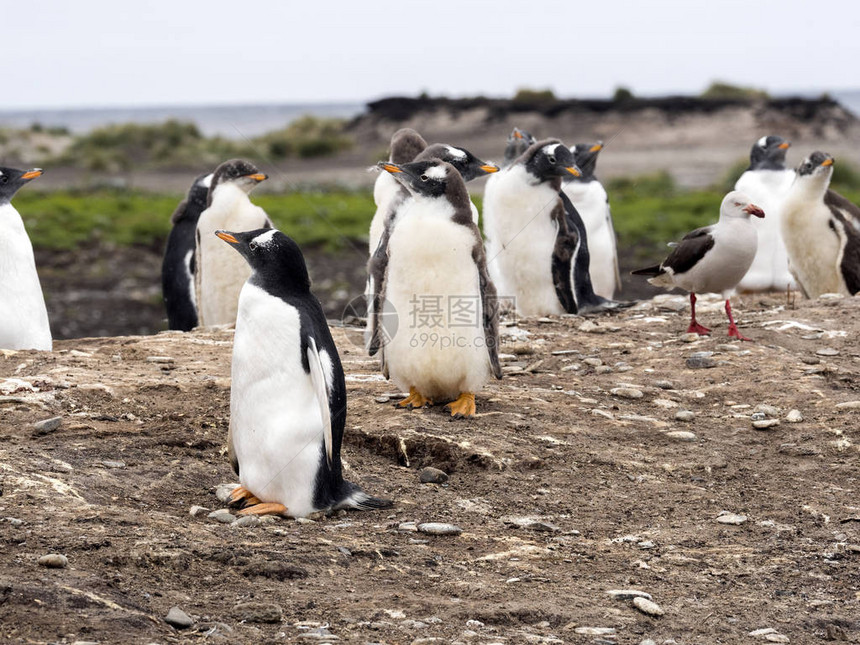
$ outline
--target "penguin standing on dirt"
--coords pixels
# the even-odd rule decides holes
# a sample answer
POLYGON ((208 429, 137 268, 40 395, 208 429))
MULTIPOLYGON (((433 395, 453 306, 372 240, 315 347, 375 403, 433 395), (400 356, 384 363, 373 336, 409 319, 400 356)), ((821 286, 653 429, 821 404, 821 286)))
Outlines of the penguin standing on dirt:
POLYGON ((549 139, 534 143, 510 166, 502 171, 484 201, 484 231, 486 238, 488 267, 493 280, 499 284, 499 295, 502 299, 513 297, 517 311, 523 315, 542 315, 572 313, 582 314, 608 310, 629 305, 601 297, 594 292, 589 271, 589 257, 587 233, 581 218, 568 197, 561 190, 563 177, 579 176, 581 172, 575 165, 572 153, 559 140, 549 139))
POLYGON ((42 174, 42 169, 19 170, 0 166, 0 304, 0 349, 31 349, 52 351, 52 339, 45 302, 35 264, 33 249, 20 215, 11 202, 12 197, 24 185, 42 174))
POLYGON ((736 182, 735 189, 744 193, 766 212, 767 218, 753 220, 758 236, 758 249, 752 265, 737 287, 743 291, 759 291, 796 289, 797 285, 788 268, 788 255, 781 231, 781 215, 782 205, 795 179, 795 171, 785 167, 786 154, 791 144, 781 137, 772 135, 762 137, 751 147, 749 167, 736 182))
POLYGON ((783 203, 781 229, 788 253, 790 268, 806 298, 816 298, 824 293, 840 293, 844 295, 856 295, 860 289, 860 208, 829 188, 834 162, 834 158, 824 152, 815 152, 799 166, 794 184, 783 203))
POLYGON ((239 293, 250 274, 250 269, 245 261, 214 238, 214 232, 220 229, 241 231, 272 227, 272 223, 263 209, 251 203, 248 194, 261 182, 268 178, 253 165, 245 160, 234 159, 223 163, 215 170, 209 191, 206 210, 201 213, 196 229, 195 276, 198 316, 198 324, 202 326, 233 324, 236 318, 239 293))
POLYGON ((322 308, 310 289, 310 281, 302 252, 292 239, 275 229, 260 229, 248 232, 218 231, 214 234, 234 248, 253 271, 240 293, 232 359, 231 414, 227 453, 242 485, 233 491, 232 500, 245 506, 240 514, 277 514, 301 518, 315 511, 345 508, 370 509, 389 507, 391 502, 370 496, 342 477, 341 448, 346 418, 346 389, 343 369, 322 308))
POLYGON ((214 176, 210 173, 196 178, 185 199, 177 207, 171 218, 173 225, 168 238, 162 265, 162 282, 163 296, 168 318, 168 328, 173 330, 189 331, 197 326, 198 321, 195 288, 195 265, 196 231, 200 214, 206 209, 209 189, 214 176))
POLYGON ((437 158, 405 164, 380 163, 381 167, 405 186, 413 196, 411 205, 388 232, 387 253, 376 253, 371 262, 371 270, 379 287, 371 325, 370 355, 381 352, 383 373, 410 395, 399 403, 400 407, 419 408, 438 400, 447 400, 452 417, 470 417, 476 413, 475 395, 491 376, 502 377, 498 356, 498 316, 495 289, 488 275, 480 233, 472 218, 469 196, 463 178, 453 165, 437 158))
POLYGON ((589 272, 595 293, 605 298, 611 299, 617 291, 621 289, 621 281, 618 266, 617 243, 607 193, 595 174, 597 158, 604 145, 599 141, 595 143, 578 143, 570 148, 576 165, 582 174, 563 184, 563 190, 570 200, 581 217, 587 233, 588 249, 590 255, 589 272))

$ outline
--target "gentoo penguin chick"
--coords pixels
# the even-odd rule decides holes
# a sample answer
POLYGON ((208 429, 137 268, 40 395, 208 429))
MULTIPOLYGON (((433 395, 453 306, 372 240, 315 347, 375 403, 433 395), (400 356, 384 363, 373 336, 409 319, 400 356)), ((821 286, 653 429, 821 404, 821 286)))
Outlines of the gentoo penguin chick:
MULTIPOLYGON (((385 224, 393 215, 399 204, 408 197, 408 193, 389 173, 380 172, 374 184, 374 201, 376 205, 376 211, 371 222, 369 234, 369 255, 373 255, 381 238, 385 224)), ((414 160, 416 156, 426 148, 428 144, 418 132, 410 128, 403 128, 396 131, 391 139, 389 155, 389 162, 399 164, 410 162, 414 160)))
POLYGON ((498 318, 495 288, 489 278, 480 234, 472 218, 468 193, 463 178, 453 165, 437 159, 403 164, 381 163, 381 168, 390 173, 410 191, 413 203, 390 230, 386 254, 374 254, 370 266, 380 286, 371 329, 370 354, 381 353, 383 373, 410 395, 398 404, 402 407, 422 407, 436 400, 455 400, 447 405, 455 418, 475 415, 475 393, 482 388, 491 375, 501 378, 498 354, 498 318))
POLYGON ((573 154, 575 165, 580 169, 582 174, 563 184, 563 190, 570 200, 581 217, 587 233, 588 249, 590 255, 589 272, 595 293, 605 298, 611 299, 617 290, 622 289, 618 264, 616 238, 607 193, 595 174, 598 155, 603 148, 603 143, 599 141, 595 143, 579 143, 569 148, 573 154))
POLYGON ((240 293, 232 359, 231 414, 227 451, 241 484, 232 494, 233 501, 244 501, 243 514, 282 514, 300 518, 316 511, 343 508, 370 509, 388 507, 392 502, 371 497, 342 477, 341 448, 347 409, 347 396, 343 369, 320 303, 310 290, 310 281, 302 253, 294 240, 272 228, 243 232, 216 231, 216 235, 238 251, 253 271, 240 293))
POLYGON ((268 177, 252 164, 244 160, 234 159, 221 164, 214 172, 208 196, 207 208, 200 215, 196 229, 195 278, 198 314, 198 325, 205 326, 231 324, 235 323, 239 292, 250 274, 250 268, 244 260, 215 239, 214 232, 221 229, 239 231, 245 231, 272 227, 271 222, 263 209, 251 203, 247 194, 268 177))
POLYGON ((795 289, 797 285, 789 272, 787 251, 781 235, 781 206, 795 178, 795 171, 785 168, 785 157, 790 144, 779 136, 771 135, 760 138, 752 147, 750 154, 750 165, 735 184, 735 190, 741 191, 766 212, 767 218, 752 220, 758 235, 758 249, 752 265, 737 287, 742 291, 759 291, 795 289))
POLYGON ((206 209, 209 189, 214 175, 210 173, 197 177, 191 187, 186 198, 177 207, 171 218, 173 226, 168 238, 162 265, 162 280, 163 296, 168 318, 168 328, 172 330, 191 331, 198 323, 195 287, 195 256, 197 223, 201 213, 206 209))
POLYGON ((633 271, 634 275, 653 276, 648 279, 651 284, 668 288, 679 287, 690 292, 691 322, 686 332, 708 335, 711 331, 697 322, 695 313, 696 293, 721 293, 725 301, 725 310, 729 321, 728 336, 744 340, 749 340, 740 333, 733 319, 729 296, 754 260, 757 246, 756 230, 749 219, 751 214, 762 219, 766 214, 745 195, 738 191, 732 191, 725 196, 721 204, 719 220, 716 224, 697 229, 687 234, 666 259, 659 265, 633 271))
POLYGON ((503 160, 501 167, 504 168, 510 165, 532 145, 536 142, 536 138, 530 133, 524 130, 514 127, 508 138, 503 160))
POLYGON ((829 188, 834 162, 832 157, 822 152, 815 152, 799 166, 794 184, 783 203, 781 229, 788 253, 791 270, 806 297, 815 298, 824 293, 840 293, 844 295, 853 295, 860 291, 860 208, 829 188))
POLYGON ((624 306, 620 303, 608 300, 594 293, 588 268, 590 264, 587 235, 581 217, 561 189, 562 178, 581 175, 569 149, 555 138, 534 143, 512 165, 500 172, 489 193, 484 194, 484 223, 489 271, 503 299, 514 297, 517 311, 524 315, 539 315, 592 312, 624 306))
POLYGON ((0 302, 0 349, 21 349, 52 350, 52 339, 46 307, 35 264, 32 244, 26 232, 21 216, 11 203, 11 199, 22 186, 42 174, 42 169, 19 170, 0 166, 0 302))

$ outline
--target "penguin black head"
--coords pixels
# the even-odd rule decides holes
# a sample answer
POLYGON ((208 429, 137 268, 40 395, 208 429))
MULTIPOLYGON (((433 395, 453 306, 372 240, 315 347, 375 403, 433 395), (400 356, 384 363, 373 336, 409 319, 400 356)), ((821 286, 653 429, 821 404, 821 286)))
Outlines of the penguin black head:
POLYGON ((389 161, 399 164, 413 161, 428 145, 421 135, 413 129, 409 128, 402 128, 395 132, 391 139, 389 161))
POLYGON ((582 175, 575 180, 580 181, 590 181, 595 179, 596 164, 598 156, 604 146, 602 140, 595 143, 577 143, 569 148, 574 157, 574 161, 576 165, 581 171, 582 175))
POLYGON ((508 137, 504 157, 506 164, 510 163, 525 152, 527 148, 536 142, 535 136, 526 131, 515 127, 508 137))
POLYGON ((420 153, 414 161, 422 161, 432 159, 439 159, 452 165, 460 174, 465 182, 469 182, 479 176, 497 172, 500 168, 495 164, 484 162, 465 149, 445 144, 433 144, 420 153))
POLYGON ((423 160, 402 164, 396 164, 380 162, 379 166, 394 176, 415 198, 440 199, 447 199, 458 213, 464 210, 471 222, 470 202, 463 178, 453 165, 438 159, 423 160))
POLYGON ((217 167, 214 173, 209 191, 208 206, 212 204, 212 197, 217 187, 226 184, 232 184, 237 186, 247 193, 249 193, 261 182, 269 177, 262 173, 251 163, 247 161, 239 159, 232 159, 221 164, 217 167))
POLYGON ((42 170, 37 168, 26 170, 22 170, 4 167, 0 167, 0 204, 4 204, 10 202, 15 193, 25 184, 43 174, 42 170))
POLYGON ((818 176, 830 175, 832 173, 834 161, 833 157, 824 152, 816 151, 803 161, 796 171, 799 177, 818 176))
POLYGON ((781 137, 774 135, 768 135, 761 138, 752 146, 750 154, 750 165, 749 170, 784 170, 786 153, 791 144, 781 137))
POLYGON ((244 257, 253 270, 251 282, 272 292, 285 290, 289 292, 307 292, 310 288, 310 281, 303 255, 298 245, 288 236, 276 229, 270 228, 243 232, 216 231, 215 235, 229 244, 244 257))
POLYGON ((524 164, 527 172, 537 179, 537 183, 545 182, 564 177, 568 178, 581 176, 582 171, 576 166, 572 152, 557 139, 548 139, 536 143, 529 147, 520 159, 524 164))

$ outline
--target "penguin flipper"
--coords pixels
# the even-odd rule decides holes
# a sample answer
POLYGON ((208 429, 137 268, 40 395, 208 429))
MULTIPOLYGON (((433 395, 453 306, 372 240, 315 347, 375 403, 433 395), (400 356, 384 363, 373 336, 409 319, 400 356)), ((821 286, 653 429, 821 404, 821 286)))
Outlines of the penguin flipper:
POLYGON ((489 275, 486 262, 486 256, 480 234, 476 231, 477 240, 473 247, 472 256, 476 264, 479 275, 479 285, 482 307, 484 336, 492 371, 495 378, 501 379, 502 374, 498 352, 499 339, 498 324, 498 311, 499 305, 497 291, 489 275))
POLYGON ((614 228, 610 206, 607 199, 607 225, 611 236, 614 265, 615 279, 615 291, 620 292, 622 288, 621 278, 618 255, 617 237, 614 228))
POLYGON ((576 230, 569 227, 564 214, 564 204, 560 201, 551 215, 557 226, 557 232, 551 260, 551 268, 553 283, 557 296, 562 306, 567 313, 576 314, 578 309, 576 300, 573 295, 572 272, 572 262, 576 254, 579 243, 579 236, 576 230))
POLYGON ((385 332, 382 322, 383 309, 385 301, 386 277, 388 261, 388 244, 391 233, 391 223, 390 218, 386 218, 385 226, 377 248, 368 263, 368 271, 372 284, 372 288, 369 294, 370 300, 368 306, 370 319, 370 330, 367 349, 370 356, 374 356, 379 353, 383 372, 387 374, 387 370, 384 352, 384 336, 385 332))
POLYGON ((332 453, 333 449, 332 424, 329 400, 329 391, 323 366, 314 338, 309 336, 308 341, 307 356, 311 380, 320 409, 323 425, 325 449, 329 467, 331 467, 333 459, 332 453))
POLYGON ((240 473, 238 460, 235 451, 232 439, 232 417, 228 428, 227 443, 227 449, 229 461, 234 472, 238 476, 240 473))

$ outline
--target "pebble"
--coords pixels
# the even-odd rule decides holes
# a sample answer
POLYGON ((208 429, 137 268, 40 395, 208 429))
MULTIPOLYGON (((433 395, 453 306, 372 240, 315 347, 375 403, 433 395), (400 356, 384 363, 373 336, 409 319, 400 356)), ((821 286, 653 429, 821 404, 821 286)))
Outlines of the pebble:
POLYGON ((217 499, 222 503, 226 503, 230 501, 230 495, 234 489, 238 487, 238 484, 228 483, 220 484, 216 487, 215 495, 217 499))
POLYGON ((193 517, 198 517, 204 514, 208 514, 212 510, 205 507, 197 505, 192 505, 189 510, 189 514, 193 517))
POLYGON ((416 522, 403 522, 398 525, 398 531, 413 532, 418 532, 418 527, 416 522))
POLYGON ((239 603, 233 607, 233 614, 237 620, 255 623, 279 623, 282 619, 282 610, 278 605, 266 603, 253 602, 247 603, 239 603))
POLYGON ((611 394, 612 394, 621 398, 634 399, 641 399, 644 395, 642 391, 634 388, 620 387, 618 388, 614 388, 610 390, 611 394))
POLYGON ((422 483, 430 483, 439 484, 447 482, 449 478, 448 474, 441 470, 433 467, 426 467, 420 472, 419 481, 422 483))
POLYGON ((603 363, 601 359, 591 357, 593 358, 585 358, 582 362, 587 365, 594 367, 601 366, 603 363))
POLYGON ((685 343, 692 343, 698 341, 701 337, 696 333, 684 333, 680 338, 681 341, 685 343))
POLYGON ((813 365, 820 364, 820 359, 814 356, 804 356, 800 358, 802 363, 809 365, 813 365))
POLYGON ((657 643, 653 640, 649 638, 641 641, 640 641, 639 645, 657 645, 657 643))
POLYGON ((239 527, 255 527, 261 525, 261 520, 259 516, 255 515, 246 515, 238 517, 233 523, 232 521, 232 526, 239 527))
POLYGON ((126 466, 125 462, 121 461, 107 460, 103 460, 96 462, 96 463, 110 469, 116 469, 125 468, 126 466))
POLYGON ((707 356, 695 356, 688 357, 685 362, 686 366, 691 369, 703 369, 716 367, 717 363, 715 360, 707 356))
POLYGON ((675 413, 674 418, 679 421, 686 422, 692 422, 695 418, 695 412, 688 410, 680 410, 675 413))
POLYGON ((418 532, 434 535, 445 536, 451 535, 456 536, 462 534, 462 528, 454 524, 431 522, 416 525, 418 532))
POLYGON ((755 429, 768 429, 780 425, 780 419, 765 419, 763 420, 756 420, 751 423, 755 429))
POLYGON ((375 402, 381 404, 389 403, 390 401, 390 397, 386 396, 378 396, 374 398, 375 402))
POLYGON ((11 526, 16 528, 21 527, 24 523, 24 521, 20 519, 12 517, 7 517, 9 518, 6 518, 10 525, 11 526))
POLYGON ((517 527, 536 531, 549 532, 557 532, 561 530, 559 527, 549 522, 542 521, 527 517, 511 517, 504 520, 506 523, 517 527))
POLYGON ((764 628, 749 632, 748 636, 756 637, 769 642, 782 643, 789 643, 790 639, 773 628, 764 628))
POLYGON ((615 419, 612 413, 604 410, 598 409, 592 409, 591 412, 592 416, 600 416, 609 419, 615 419))
POLYGON ((166 623, 178 629, 185 629, 191 627, 193 623, 193 619, 184 612, 183 610, 176 606, 171 607, 164 619, 166 623))
POLYGON ((606 330, 600 327, 600 326, 589 320, 587 320, 578 326, 578 331, 586 333, 602 333, 606 331, 606 330))
POLYGON ((661 398, 657 398, 652 401, 653 405, 666 409, 674 409, 679 407, 679 404, 675 401, 661 398))
POLYGON ((768 416, 773 417, 778 417, 780 413, 780 409, 774 406, 763 404, 759 404, 753 409, 757 412, 761 412, 768 416))
POLYGON ((466 627, 470 629, 479 629, 484 627, 485 625, 484 623, 478 620, 471 619, 466 621, 466 627))
POLYGON ((821 356, 828 356, 830 357, 839 355, 840 353, 839 351, 833 348, 826 348, 826 347, 816 351, 816 355, 821 356))
POLYGON ((68 564, 68 559, 66 556, 59 554, 47 554, 42 556, 38 560, 38 565, 49 568, 65 568, 68 564))
POLYGON ((147 363, 148 362, 160 364, 169 364, 175 362, 173 358, 168 356, 150 356, 146 358, 147 363))
POLYGON ((37 435, 44 435, 53 432, 59 428, 64 417, 56 416, 51 418, 36 422, 33 425, 37 435))
POLYGON ((657 388, 665 390, 670 390, 675 388, 674 383, 668 380, 657 380, 654 384, 657 388))
POLYGON ((714 349, 718 351, 729 352, 735 352, 740 350, 740 346, 733 344, 718 344, 714 349))
POLYGON ((595 373, 598 374, 605 374, 612 373, 613 369, 609 366, 605 365, 600 365, 602 366, 597 366, 595 369, 595 373))
POLYGON ((230 524, 236 521, 236 517, 230 513, 229 509, 219 509, 210 513, 209 513, 207 517, 221 523, 230 524))
MULTIPOLYGON (((754 413, 750 415, 750 417, 752 421, 756 421, 763 420, 767 418, 767 415, 763 412, 754 412, 754 413)), ((744 415, 738 415, 741 417, 744 415)))
POLYGON ((578 627, 574 629, 575 633, 583 635, 597 636, 616 635, 616 628, 599 627, 578 627))
POLYGON ((732 513, 728 512, 722 512, 716 519, 716 521, 723 524, 732 525, 739 525, 744 523, 748 520, 747 516, 732 513))
POLYGON ((787 423, 798 423, 803 421, 804 417, 800 411, 796 409, 791 409, 788 413, 785 419, 787 423))
POLYGON ((665 433, 665 436, 674 440, 688 442, 694 442, 698 439, 694 433, 687 431, 671 431, 665 433))
POLYGON ((608 590, 606 593, 613 597, 613 599, 620 600, 624 600, 633 599, 639 597, 645 598, 651 601, 652 596, 646 592, 633 589, 622 589, 618 590, 608 590))
POLYGON ((634 606, 642 612, 651 616, 662 616, 665 612, 660 606, 648 598, 640 597, 635 597, 633 601, 634 606))
POLYGON ((851 401, 847 402, 844 402, 836 404, 835 408, 843 410, 846 409, 860 409, 860 401, 851 401))

